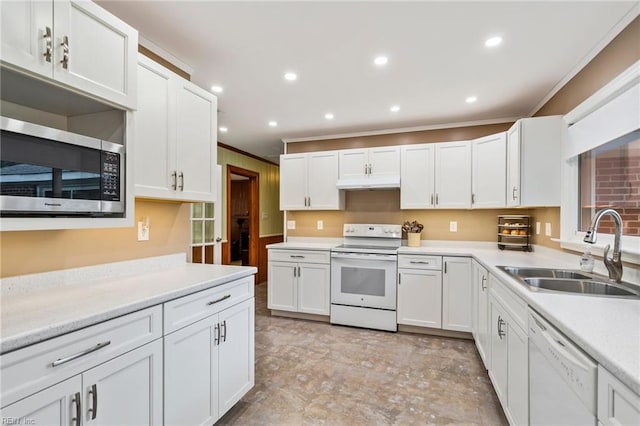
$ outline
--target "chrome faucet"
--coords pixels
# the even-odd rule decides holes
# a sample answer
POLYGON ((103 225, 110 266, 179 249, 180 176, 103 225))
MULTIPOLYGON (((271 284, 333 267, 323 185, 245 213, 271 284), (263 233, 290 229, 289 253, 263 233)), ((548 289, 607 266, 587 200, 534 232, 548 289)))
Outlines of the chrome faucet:
POLYGON ((594 216, 583 241, 592 244, 596 242, 598 225, 602 217, 608 214, 612 217, 615 223, 615 231, 613 255, 611 258, 607 257, 610 247, 608 243, 604 250, 604 263, 608 271, 610 279, 620 283, 623 272, 623 268, 621 258, 621 247, 622 219, 619 213, 615 209, 607 208, 598 211, 594 216))

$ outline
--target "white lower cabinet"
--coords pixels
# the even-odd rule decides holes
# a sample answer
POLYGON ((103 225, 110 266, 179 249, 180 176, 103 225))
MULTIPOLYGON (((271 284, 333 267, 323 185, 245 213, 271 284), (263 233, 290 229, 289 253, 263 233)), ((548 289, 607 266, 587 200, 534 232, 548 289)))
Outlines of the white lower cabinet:
POLYGON ((82 424, 103 425, 162 425, 162 396, 163 384, 162 365, 163 348, 161 340, 156 340, 143 346, 19 401, 2 409, 3 418, 23 419, 21 424, 76 425, 82 424))
MULTIPOLYGON (((211 308, 210 315, 164 336, 165 352, 164 375, 164 424, 169 425, 212 425, 255 385, 254 367, 254 332, 255 316, 253 292, 248 299, 234 301, 232 295, 228 298, 217 296, 225 292, 217 291, 209 301, 203 297, 201 304, 211 308), (216 311, 215 305, 228 306, 230 300, 231 306, 216 311)), ((165 304, 165 310, 175 309, 184 303, 191 303, 193 294, 184 302, 180 299, 165 304)), ((233 288, 236 283, 228 283, 229 288, 233 288)))
POLYGON ((611 374, 603 367, 598 365, 597 416, 600 424, 607 426, 635 426, 640 425, 640 395, 635 393, 611 374))
POLYGON ((446 330, 471 332, 471 259, 467 257, 443 257, 442 294, 442 328, 446 330))
POLYGON ((490 367, 488 334, 489 314, 489 275, 486 269, 473 259, 472 264, 472 292, 473 332, 476 346, 486 369, 490 367))
POLYGON ((526 305, 507 292, 495 278, 491 276, 489 303, 490 320, 488 329, 489 335, 490 366, 489 375, 509 423, 514 425, 529 424, 529 418, 528 336, 523 328, 522 318, 526 318, 526 305))
POLYGON ((268 309, 319 315, 330 315, 330 264, 329 251, 275 250, 271 249, 268 256, 268 309))
POLYGON ((398 324, 426 327, 439 328, 442 326, 442 272, 439 270, 427 270, 403 268, 398 270, 397 317, 398 324))

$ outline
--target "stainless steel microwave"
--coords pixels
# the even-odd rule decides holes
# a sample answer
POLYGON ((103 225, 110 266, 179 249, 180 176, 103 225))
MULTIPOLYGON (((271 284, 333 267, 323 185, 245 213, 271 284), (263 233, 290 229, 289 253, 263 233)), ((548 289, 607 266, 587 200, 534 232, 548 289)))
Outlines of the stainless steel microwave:
POLYGON ((0 216, 87 216, 120 215, 125 211, 125 149, 123 145, 5 117, 0 117, 0 216))

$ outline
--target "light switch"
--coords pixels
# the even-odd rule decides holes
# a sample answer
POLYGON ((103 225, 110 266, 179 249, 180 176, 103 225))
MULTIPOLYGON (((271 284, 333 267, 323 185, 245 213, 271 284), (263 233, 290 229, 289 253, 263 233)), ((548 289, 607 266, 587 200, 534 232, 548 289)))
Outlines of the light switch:
POLYGON ((262 220, 266 220, 270 217, 269 216, 268 212, 262 212, 262 220))
POLYGON ((450 221, 450 232, 457 232, 457 221, 450 221))
POLYGON ((547 236, 551 236, 552 234, 552 230, 551 223, 547 223, 549 222, 545 223, 545 235, 547 236))
POLYGON ((536 229, 536 234, 539 235, 541 231, 541 224, 540 222, 536 222, 536 226, 535 231, 536 229))
POLYGON ((317 223, 317 230, 323 230, 323 222, 322 220, 318 220, 317 223))
POLYGON ((295 220, 288 220, 287 223, 287 229, 290 230, 295 230, 296 228, 296 224, 295 220))

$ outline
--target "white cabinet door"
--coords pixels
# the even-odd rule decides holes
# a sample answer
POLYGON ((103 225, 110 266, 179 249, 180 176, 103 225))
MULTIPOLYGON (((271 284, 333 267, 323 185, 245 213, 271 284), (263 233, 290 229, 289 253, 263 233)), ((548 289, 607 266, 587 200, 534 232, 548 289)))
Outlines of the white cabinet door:
POLYGON ((367 177, 368 155, 368 149, 349 149, 339 151, 339 179, 361 179, 367 177))
POLYGON ((437 144, 435 154, 435 181, 436 207, 453 209, 458 208, 471 208, 471 147, 469 142, 464 141, 462 142, 457 142, 437 144))
POLYGON ((308 179, 304 180, 307 186, 308 204, 308 208, 316 210, 333 210, 342 208, 344 203, 344 195, 336 186, 338 178, 338 153, 334 151, 332 152, 320 152, 307 154, 307 165, 308 179))
MULTIPOLYGON (((307 154, 287 154, 280 156, 280 210, 299 210, 306 209, 307 185, 307 177, 308 173, 307 166, 307 154)), ((333 189, 336 189, 334 181, 333 189)))
POLYGON ((254 313, 254 299, 252 298, 220 312, 218 320, 220 325, 220 339, 218 348, 219 354, 218 361, 219 371, 218 375, 219 405, 219 418, 239 401, 241 397, 253 387, 255 382, 254 369, 254 328, 255 324, 254 313))
POLYGON ((387 177, 400 176, 400 146, 391 146, 389 147, 384 147, 370 148, 368 151, 368 162, 370 166, 369 178, 383 178, 387 177))
POLYGON ((636 426, 640 424, 640 395, 636 394, 623 383, 610 373, 603 367, 599 364, 598 368, 597 393, 597 415, 601 425, 610 426, 636 426))
POLYGON ((268 309, 298 312, 298 299, 297 270, 298 266, 297 263, 279 262, 268 262, 268 309))
POLYGON ((519 120, 511 127, 507 133, 507 173, 506 202, 507 206, 520 206, 520 145, 521 123, 519 120))
POLYGON ((442 328, 448 330, 471 332, 471 259, 462 257, 443 257, 442 294, 442 328))
POLYGON ((0 1, 0 22, 1 52, 0 56, 4 65, 8 64, 41 75, 51 78, 53 71, 53 55, 45 58, 45 53, 47 46, 47 35, 50 42, 50 49, 54 49, 53 20, 53 1, 25 0, 21 1, 0 1))
POLYGON ((84 425, 163 425, 163 344, 161 339, 152 342, 87 371, 82 376, 84 395, 83 405, 84 409, 83 421, 84 425))
POLYGON ((298 311, 311 314, 326 315, 330 315, 330 265, 320 264, 299 264, 298 289, 298 311))
POLYGON ((489 295, 489 275, 486 269, 478 264, 477 269, 476 282, 473 283, 476 288, 477 294, 476 314, 477 316, 476 325, 476 345, 485 366, 488 369, 490 365, 488 335, 489 295))
POLYGON ((135 114, 135 183, 136 196, 144 196, 156 198, 173 198, 175 194, 172 172, 175 172, 176 155, 175 98, 175 82, 170 71, 144 56, 140 56, 138 67, 138 108, 135 114))
MULTIPOLYGON (((503 309, 498 303, 495 298, 490 297, 489 301, 490 305, 490 312, 489 335, 491 359, 491 367, 489 370, 489 375, 494 386, 494 389, 504 408, 508 407, 507 393, 508 375, 508 366, 507 323, 506 316, 503 309)), ((521 367, 526 369, 526 364, 521 367)))
POLYGON ((397 310, 398 324, 402 324, 425 327, 440 328, 442 325, 442 275, 441 271, 431 270, 399 269, 398 296, 398 305, 397 310))
POLYGON ((92 2, 86 1, 67 0, 54 2, 54 62, 53 73, 54 79, 75 88, 111 101, 131 109, 135 109, 137 96, 136 73, 138 34, 135 29, 92 2), (65 67, 65 60, 63 42, 68 44, 68 54, 65 67))
POLYGON ((528 345, 528 337, 526 333, 512 321, 508 318, 507 331, 508 363, 507 374, 507 391, 508 409, 511 421, 517 425, 523 425, 528 424, 529 418, 529 394, 528 345))
POLYGON ((435 144, 423 144, 419 145, 411 145, 401 147, 401 173, 400 206, 401 209, 426 209, 435 207, 434 156, 435 144))
POLYGON ((178 174, 177 183, 181 200, 189 201, 215 202, 216 197, 213 172, 213 168, 217 161, 217 101, 216 97, 185 80, 180 83, 177 94, 177 164, 176 169, 178 174))
POLYGON ((506 132, 500 133, 477 139, 472 142, 472 207, 477 208, 487 208, 504 207, 506 204, 505 194, 506 180, 506 132))
POLYGON ((167 426, 174 425, 210 425, 216 422, 218 418, 218 356, 217 339, 219 335, 217 327, 218 321, 218 316, 214 315, 164 336, 164 422, 167 426))
POLYGON ((80 391, 82 387, 81 375, 77 375, 8 406, 2 409, 2 418, 15 421, 4 424, 27 425, 31 424, 36 425, 67 426, 81 423, 75 419, 82 415, 82 407, 84 407, 84 401, 80 391))

